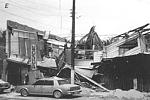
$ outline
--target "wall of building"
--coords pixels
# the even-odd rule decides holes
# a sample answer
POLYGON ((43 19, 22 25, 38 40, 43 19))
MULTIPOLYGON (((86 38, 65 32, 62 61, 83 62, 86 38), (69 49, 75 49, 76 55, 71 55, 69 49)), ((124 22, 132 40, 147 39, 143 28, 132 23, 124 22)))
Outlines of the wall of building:
POLYGON ((25 74, 29 73, 30 68, 31 67, 27 65, 29 64, 31 57, 31 46, 34 44, 36 47, 36 56, 38 61, 41 61, 41 47, 45 45, 43 44, 41 44, 41 39, 43 39, 44 32, 40 31, 36 29, 34 29, 25 25, 20 24, 16 22, 11 21, 7 21, 7 26, 6 43, 6 52, 8 55, 7 61, 8 60, 10 60, 8 64, 5 66, 5 70, 3 70, 3 78, 4 80, 9 82, 13 84, 13 85, 24 84, 25 76, 25 74))
POLYGON ((118 56, 119 56, 119 47, 118 46, 124 43, 125 40, 123 39, 119 41, 117 41, 105 47, 104 48, 105 51, 104 51, 106 54, 106 58, 112 58, 118 56))
POLYGON ((141 53, 141 49, 138 45, 138 47, 136 47, 126 52, 125 53, 123 56, 135 55, 141 53))
POLYGON ((14 34, 11 36, 11 48, 12 46, 11 50, 11 54, 14 55, 19 55, 19 42, 20 42, 18 38, 19 34, 20 33, 16 31, 12 33, 14 34))
POLYGON ((6 54, 5 52, 6 48, 5 50, 6 40, 6 31, 4 31, 0 30, 0 78, 2 78, 3 64, 3 60, 6 59, 6 54))
POLYGON ((135 82, 133 81, 137 80, 136 86, 137 84, 137 90, 141 91, 145 91, 146 92, 150 91, 150 76, 149 72, 150 68, 149 69, 150 61, 149 63, 150 55, 148 54, 138 54, 136 55, 121 57, 117 57, 103 61, 100 65, 98 69, 98 72, 102 74, 103 74, 101 80, 100 78, 101 83, 104 83, 104 86, 108 88, 109 89, 113 89, 111 90, 117 89, 121 89, 126 90, 133 89, 135 86, 135 82))
MULTIPOLYGON (((131 36, 131 37, 126 39, 124 38, 113 43, 105 47, 104 51, 105 53, 105 58, 112 58, 120 56, 126 56, 133 55, 147 51, 146 50, 146 46, 145 48, 144 40, 142 40, 142 39, 137 36, 139 35, 133 35, 135 36, 131 36), (119 47, 122 45, 123 45, 128 42, 132 41, 132 40, 135 40, 137 42, 137 46, 133 48, 126 50, 124 50, 124 53, 120 53, 121 51, 119 50, 124 49, 119 47)), ((135 45, 133 44, 132 43, 132 42, 130 43, 132 44, 128 44, 131 45, 135 45)))

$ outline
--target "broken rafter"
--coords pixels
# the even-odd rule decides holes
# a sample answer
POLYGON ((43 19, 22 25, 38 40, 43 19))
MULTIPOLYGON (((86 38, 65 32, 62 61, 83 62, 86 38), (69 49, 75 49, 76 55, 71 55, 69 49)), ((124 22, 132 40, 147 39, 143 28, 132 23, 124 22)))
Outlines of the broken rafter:
POLYGON ((142 26, 132 30, 128 31, 128 33, 131 32, 136 32, 142 30, 149 25, 149 24, 149 23, 142 26))
POLYGON ((93 80, 89 78, 77 71, 76 72, 77 74, 81 75, 81 76, 89 81, 98 87, 106 91, 111 91, 109 90, 96 82, 93 80))
POLYGON ((144 29, 140 31, 142 33, 150 30, 150 28, 146 29, 144 29))
POLYGON ((129 35, 127 35, 131 32, 137 32, 141 31, 142 32, 149 31, 150 29, 143 29, 149 25, 149 24, 150 23, 146 24, 142 26, 129 31, 122 34, 118 35, 114 37, 113 38, 113 39, 119 37, 129 37, 129 35))

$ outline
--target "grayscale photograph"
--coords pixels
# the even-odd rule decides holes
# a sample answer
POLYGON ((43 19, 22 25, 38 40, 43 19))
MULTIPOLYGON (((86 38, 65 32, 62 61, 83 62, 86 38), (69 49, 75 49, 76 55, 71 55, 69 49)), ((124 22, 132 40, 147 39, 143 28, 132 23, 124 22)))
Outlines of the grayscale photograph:
POLYGON ((0 0, 0 100, 150 100, 150 24, 150 0, 0 0))

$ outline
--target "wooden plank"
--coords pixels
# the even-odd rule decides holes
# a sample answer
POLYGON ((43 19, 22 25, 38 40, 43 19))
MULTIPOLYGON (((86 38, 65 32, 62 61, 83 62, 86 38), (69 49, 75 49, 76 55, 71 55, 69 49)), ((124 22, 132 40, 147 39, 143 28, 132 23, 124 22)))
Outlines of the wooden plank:
POLYGON ((111 91, 109 90, 96 82, 93 80, 87 77, 76 70, 75 71, 76 73, 80 75, 84 78, 86 79, 100 88, 106 91, 111 91))

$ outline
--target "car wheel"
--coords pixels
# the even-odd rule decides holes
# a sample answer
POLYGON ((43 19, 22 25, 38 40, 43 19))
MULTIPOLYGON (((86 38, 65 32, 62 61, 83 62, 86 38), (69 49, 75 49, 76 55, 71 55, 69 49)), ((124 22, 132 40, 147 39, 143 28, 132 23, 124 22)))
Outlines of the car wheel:
POLYGON ((28 96, 28 91, 25 89, 21 89, 20 94, 21 92, 21 96, 28 96))
POLYGON ((53 96, 56 98, 61 98, 62 97, 62 93, 61 92, 57 90, 58 91, 54 91, 53 96))

